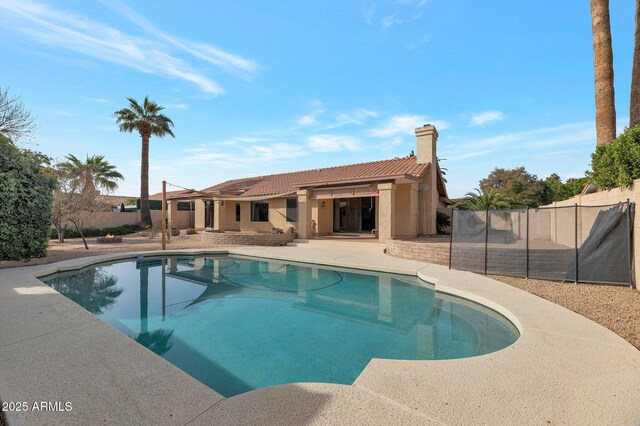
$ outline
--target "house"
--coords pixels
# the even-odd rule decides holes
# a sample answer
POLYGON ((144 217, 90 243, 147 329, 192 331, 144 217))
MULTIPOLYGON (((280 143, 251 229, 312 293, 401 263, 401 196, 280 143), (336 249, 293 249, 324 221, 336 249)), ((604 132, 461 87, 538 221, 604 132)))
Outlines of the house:
POLYGON ((319 169, 231 180, 197 191, 186 191, 168 196, 168 219, 177 212, 177 202, 195 201, 195 228, 219 231, 246 231, 269 232, 274 228, 297 232, 299 239, 341 233, 364 233, 376 235, 382 242, 393 237, 436 234, 436 209, 450 204, 442 175, 437 164, 436 151, 438 132, 432 124, 415 129, 417 141, 416 155, 400 158, 319 169))

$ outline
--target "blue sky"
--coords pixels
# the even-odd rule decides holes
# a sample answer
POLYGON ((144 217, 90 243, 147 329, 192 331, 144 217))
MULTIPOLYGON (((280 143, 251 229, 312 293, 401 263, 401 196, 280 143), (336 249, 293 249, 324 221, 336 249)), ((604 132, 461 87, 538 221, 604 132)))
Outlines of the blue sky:
MULTIPOLYGON (((166 112, 174 121, 176 138, 151 138, 150 192, 158 192, 163 179, 181 186, 203 188, 227 179, 406 156, 415 146, 414 128, 426 123, 435 124, 439 131, 438 151, 447 169, 449 194, 455 198, 471 190, 495 167, 525 167, 542 178, 555 171, 565 178, 581 176, 588 167, 595 142, 591 22, 588 1, 360 0, 290 1, 142 1, 0 0, 0 85, 16 95, 37 117, 38 131, 28 146, 60 159, 66 155, 104 154, 126 176, 117 193, 128 195, 139 194, 139 135, 119 133, 112 112, 127 105, 124 97, 150 98, 167 107, 166 112)), ((633 38, 634 1, 620 0, 611 3, 619 132, 627 124, 633 38)))

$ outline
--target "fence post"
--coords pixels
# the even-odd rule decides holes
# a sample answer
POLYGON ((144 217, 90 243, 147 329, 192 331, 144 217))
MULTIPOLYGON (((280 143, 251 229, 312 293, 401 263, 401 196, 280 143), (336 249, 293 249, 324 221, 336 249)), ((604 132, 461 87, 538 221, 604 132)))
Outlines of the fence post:
POLYGON ((528 279, 529 277, 529 237, 530 239, 529 232, 529 206, 527 206, 526 213, 526 267, 525 278, 528 279))
POLYGON ((579 204, 575 203, 574 225, 575 233, 575 283, 577 284, 579 280, 579 264, 578 235, 578 205, 579 204))
POLYGON ((633 277, 633 267, 634 261, 632 258, 631 233, 631 204, 629 199, 627 199, 626 221, 627 225, 627 249, 629 264, 629 284, 630 288, 634 288, 633 277))
POLYGON ((486 209, 485 216, 485 239, 484 266, 484 274, 487 275, 488 252, 488 243, 489 221, 489 209, 486 209))
POLYGON ((456 209, 452 209, 451 221, 450 228, 450 236, 449 257, 449 270, 451 269, 452 265, 452 259, 453 253, 452 249, 454 233, 455 213, 456 209))

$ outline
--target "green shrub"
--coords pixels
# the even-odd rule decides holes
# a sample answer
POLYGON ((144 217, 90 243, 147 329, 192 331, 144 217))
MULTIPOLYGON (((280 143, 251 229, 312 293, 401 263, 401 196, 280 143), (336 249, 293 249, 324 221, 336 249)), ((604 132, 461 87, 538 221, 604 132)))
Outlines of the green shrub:
POLYGON ((441 212, 437 212, 437 218, 436 222, 437 232, 438 235, 444 235, 447 229, 451 224, 451 219, 449 215, 445 213, 441 212))
POLYGON ((46 171, 46 166, 50 163, 50 159, 42 154, 32 151, 19 149, 13 145, 5 138, 0 135, 0 260, 18 260, 46 256, 51 222, 52 196, 56 181, 46 171))
POLYGON ((196 229, 194 228, 189 228, 186 230, 186 234, 189 235, 194 235, 198 233, 196 229))
MULTIPOLYGON (((125 235, 133 233, 139 231, 140 227, 137 225, 121 225, 123 226, 116 227, 97 229, 83 229, 84 237, 95 237, 104 236, 108 234, 117 235, 125 235)), ((67 229, 64 233, 66 238, 80 238, 80 234, 74 229, 67 229)), ((57 238, 57 231, 54 229, 50 229, 50 238, 55 239, 57 238)))
POLYGON ((617 187, 632 187, 633 181, 640 178, 640 125, 632 128, 626 128, 623 133, 607 145, 598 146, 592 156, 592 171, 590 175, 592 182, 596 187, 604 189, 609 189, 617 187))

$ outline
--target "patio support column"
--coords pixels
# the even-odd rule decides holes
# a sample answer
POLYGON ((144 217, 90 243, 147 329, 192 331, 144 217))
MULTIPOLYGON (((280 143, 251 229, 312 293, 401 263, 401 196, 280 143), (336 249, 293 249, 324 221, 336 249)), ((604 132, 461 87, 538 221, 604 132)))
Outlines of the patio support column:
POLYGON ((395 197, 396 185, 392 183, 384 183, 378 184, 379 200, 379 225, 378 234, 380 242, 383 242, 394 237, 395 237, 395 197))
POLYGON ((205 200, 201 199, 196 199, 194 202, 194 211, 195 209, 194 218, 194 225, 196 229, 205 229, 205 200))
POLYGON ((226 217, 225 213, 226 211, 225 200, 214 200, 214 230, 221 231, 225 231, 226 223, 226 217))
POLYGON ((298 198, 298 219, 297 228, 298 238, 305 239, 312 238, 312 209, 311 190, 301 190, 297 192, 298 198))
POLYGON ((178 211, 177 209, 178 201, 174 200, 167 200, 167 211, 168 229, 177 228, 178 218, 178 211))

